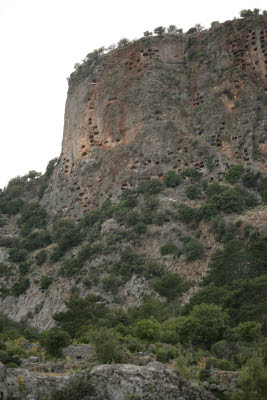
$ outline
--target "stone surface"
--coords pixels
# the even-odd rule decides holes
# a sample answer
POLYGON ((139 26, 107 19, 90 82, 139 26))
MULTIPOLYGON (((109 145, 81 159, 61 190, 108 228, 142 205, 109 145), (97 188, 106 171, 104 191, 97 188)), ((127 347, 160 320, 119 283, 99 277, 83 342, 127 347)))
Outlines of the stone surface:
POLYGON ((60 390, 73 382, 77 378, 83 378, 91 383, 94 393, 93 395, 88 394, 87 399, 98 400, 124 400, 130 398, 152 400, 214 400, 215 396, 201 388, 193 388, 185 381, 172 371, 165 368, 161 363, 153 362, 145 366, 139 366, 126 364, 122 365, 100 365, 92 368, 91 371, 83 371, 79 373, 62 375, 58 374, 45 374, 29 372, 22 369, 9 369, 0 364, 0 396, 1 400, 17 400, 23 398, 27 400, 42 400, 46 396, 49 398, 56 390, 60 390), (18 381, 24 389, 24 397, 20 397, 18 381))

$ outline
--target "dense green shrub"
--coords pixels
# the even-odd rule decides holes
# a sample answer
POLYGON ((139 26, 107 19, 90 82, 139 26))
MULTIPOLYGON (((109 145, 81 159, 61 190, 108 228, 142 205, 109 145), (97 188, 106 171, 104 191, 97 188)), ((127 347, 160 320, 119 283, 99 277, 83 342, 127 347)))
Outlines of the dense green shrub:
POLYGON ((244 169, 243 165, 237 164, 229 168, 228 170, 225 174, 225 179, 229 182, 233 184, 236 183, 239 179, 244 170, 244 169))
POLYGON ((42 275, 40 279, 40 288, 43 290, 47 289, 51 284, 53 280, 52 279, 52 278, 46 275, 42 275))
POLYGON ((261 195, 262 199, 264 203, 267 203, 267 177, 263 177, 260 182, 259 187, 259 191, 261 195))
POLYGON ((30 264, 24 262, 20 264, 19 267, 19 272, 21 275, 25 275, 29 272, 30 268, 30 264))
POLYGON ((85 262, 94 258, 102 252, 102 245, 100 244, 93 244, 87 243, 82 247, 78 253, 78 259, 80 264, 83 265, 85 262))
POLYGON ((199 210, 191 207, 185 204, 181 204, 179 207, 178 214, 178 220, 184 223, 189 224, 189 226, 193 227, 197 226, 200 220, 201 220, 201 216, 199 210))
POLYGON ((160 247, 160 252, 163 256, 168 254, 172 254, 177 256, 181 255, 181 250, 177 248, 177 246, 172 242, 168 242, 166 243, 160 247))
POLYGON ((248 188, 255 188, 257 184, 257 181, 259 177, 259 173, 255 174, 253 172, 249 171, 250 172, 245 173, 242 178, 243 185, 248 188))
POLYGON ((160 335, 160 324, 155 320, 156 319, 152 317, 149 319, 142 320, 136 323, 136 334, 138 338, 142 340, 146 340, 150 342, 156 341, 159 339, 160 335))
POLYGON ((188 260, 195 260, 202 257, 204 253, 204 247, 200 241, 196 238, 192 237, 186 237, 182 240, 184 241, 183 250, 184 254, 185 253, 187 261, 188 260))
POLYGON ((117 363, 121 363, 123 360, 123 355, 121 346, 119 343, 118 339, 114 333, 110 329, 102 328, 101 329, 92 331, 90 335, 90 342, 94 345, 95 349, 96 357, 98 362, 106 364, 117 363))
POLYGON ((12 201, 9 200, 4 198, 2 200, 0 196, 0 212, 6 214, 10 215, 14 215, 18 213, 21 209, 24 203, 23 202, 21 199, 16 200, 12 201))
POLYGON ((115 274, 119 274, 126 279, 129 279, 135 272, 135 274, 139 274, 143 271, 145 266, 145 262, 144 258, 140 256, 135 253, 129 248, 125 248, 121 253, 121 257, 118 261, 114 262, 111 268, 111 272, 115 274))
POLYGON ((83 379, 77 379, 70 385, 69 385, 62 389, 57 391, 52 395, 51 400, 79 400, 83 398, 85 398, 89 396, 95 395, 95 391, 90 382, 89 382, 86 377, 83 381, 83 379))
POLYGON ((64 260, 60 271, 61 275, 72 276, 77 274, 80 272, 81 264, 77 258, 69 258, 65 260, 64 260))
POLYGON ((194 168, 187 168, 182 171, 181 175, 183 178, 188 177, 189 177, 192 183, 195 183, 200 181, 202 177, 202 173, 198 171, 194 168))
POLYGON ((119 287, 122 283, 121 279, 115 275, 111 274, 110 275, 102 279, 101 284, 102 282, 102 287, 104 290, 113 294, 116 294, 118 290, 119 287))
POLYGON ((205 220, 210 220, 215 217, 218 213, 218 211, 219 211, 215 201, 208 199, 202 204, 200 208, 200 212, 201 218, 203 218, 205 220))
POLYGON ((53 264, 54 263, 60 260, 60 259, 64 254, 65 251, 58 246, 56 247, 55 247, 50 256, 50 260, 53 264))
POLYGON ((57 357, 61 356, 61 352, 64 347, 66 347, 71 344, 72 340, 69 334, 66 332, 56 327, 54 328, 49 329, 51 330, 44 331, 40 334, 39 339, 40 344, 44 347, 46 351, 49 355, 57 357))
POLYGON ((9 251, 9 260, 12 262, 17 263, 25 261, 27 258, 28 254, 27 250, 26 250, 22 248, 17 247, 13 248, 10 248, 9 251))
POLYGON ((27 236, 20 242, 20 246, 25 249, 29 251, 35 250, 43 247, 47 247, 51 242, 51 236, 49 232, 44 230, 45 231, 37 232, 33 232, 31 233, 27 236))
POLYGON ((164 274, 161 277, 154 280, 153 285, 154 290, 158 292, 161 296, 167 297, 169 301, 173 300, 182 294, 186 288, 186 286, 183 281, 181 277, 176 273, 168 272, 164 274))
POLYGON ((236 227, 231 223, 226 221, 220 217, 216 217, 212 222, 212 229, 215 235, 216 240, 222 243, 226 243, 229 241, 234 239, 236 235, 236 227))
POLYGON ((0 227, 3 227, 6 223, 6 222, 1 216, 0 218, 0 227))
POLYGON ((122 192, 119 203, 120 207, 131 208, 132 208, 136 207, 138 198, 138 194, 133 190, 130 189, 126 189, 126 190, 122 192))
POLYGON ((190 185, 185 188, 185 192, 188 198, 192 200, 198 198, 200 194, 200 190, 199 190, 198 186, 197 186, 193 184, 191 185, 190 185))
POLYGON ((223 191, 223 192, 216 196, 216 205, 218 209, 226 213, 237 212, 237 213, 242 211, 244 205, 242 196, 235 190, 231 189, 227 189, 223 191))
POLYGON ((55 159, 50 160, 46 168, 46 170, 44 174, 41 178, 41 183, 38 195, 40 200, 43 197, 45 189, 48 187, 48 182, 51 175, 58 161, 58 158, 53 158, 55 159))
POLYGON ((176 187, 181 181, 181 176, 174 171, 172 170, 169 171, 163 175, 163 183, 168 187, 176 187))
POLYGON ((88 324, 95 325, 99 318, 105 318, 109 311, 103 298, 100 296, 92 294, 88 294, 85 298, 81 298, 77 295, 74 295, 66 302, 67 310, 68 311, 55 313, 53 317, 63 330, 67 332, 72 336, 74 336, 84 324, 88 324))
POLYGON ((46 224, 47 213, 45 209, 40 207, 39 203, 30 203, 25 205, 24 205, 21 210, 21 216, 19 220, 18 219, 18 224, 21 228, 22 234, 26 234, 30 232, 33 228, 40 228, 45 226, 46 224))
POLYGON ((72 247, 77 245, 81 242, 82 236, 80 232, 79 227, 72 222, 72 221, 65 219, 57 219, 53 225, 52 231, 52 235, 53 239, 58 245, 60 249, 65 251, 66 250, 72 247))
POLYGON ((164 186, 160 180, 154 178, 150 180, 144 180, 140 182, 138 188, 138 192, 142 193, 146 195, 151 195, 156 194, 160 192, 164 189, 164 186))
POLYGON ((11 290, 12 290, 12 294, 15 296, 19 296, 25 293, 30 286, 30 280, 27 278, 20 277, 17 282, 14 283, 11 290))
POLYGON ((213 182, 206 187, 205 191, 207 195, 207 197, 211 199, 212 198, 216 195, 218 195, 223 192, 223 191, 227 189, 227 186, 224 186, 220 184, 217 182, 213 182))
POLYGON ((37 253, 35 257, 36 263, 39 266, 43 265, 45 262, 47 258, 47 254, 46 250, 42 249, 44 250, 41 250, 37 253))
POLYGON ((248 342, 251 342, 258 339, 261 335, 261 324, 254 321, 248 321, 246 322, 241 323, 234 329, 234 333, 236 340, 240 340, 248 342))

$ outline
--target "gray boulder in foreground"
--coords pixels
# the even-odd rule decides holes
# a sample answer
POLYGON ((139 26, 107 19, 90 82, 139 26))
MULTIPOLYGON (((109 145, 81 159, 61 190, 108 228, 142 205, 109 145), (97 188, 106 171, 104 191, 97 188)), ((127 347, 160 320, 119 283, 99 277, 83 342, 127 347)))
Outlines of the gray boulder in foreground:
POLYGON ((93 393, 88 393, 88 395, 81 397, 81 400, 124 400, 128 399, 157 400, 214 400, 215 396, 201 388, 194 388, 190 387, 189 383, 169 369, 165 368, 163 364, 156 362, 152 362, 145 366, 140 366, 127 364, 107 365, 98 365, 89 370, 82 371, 78 373, 74 373, 58 375, 30 372, 21 368, 15 369, 6 368, 0 362, 0 400, 16 400, 20 399, 33 400, 38 400, 49 399, 54 392, 63 388, 69 385, 78 378, 82 378, 91 383, 93 393))

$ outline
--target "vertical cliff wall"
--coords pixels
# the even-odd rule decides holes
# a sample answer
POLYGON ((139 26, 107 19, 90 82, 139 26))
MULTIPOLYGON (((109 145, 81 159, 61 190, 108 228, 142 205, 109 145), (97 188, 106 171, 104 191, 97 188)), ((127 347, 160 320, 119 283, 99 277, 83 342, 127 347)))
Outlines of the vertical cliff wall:
POLYGON ((165 171, 171 169, 178 171, 188 165, 202 170, 209 180, 220 179, 220 174, 234 162, 238 161, 251 168, 266 169, 266 112, 265 108, 267 84, 266 16, 255 21, 239 20, 226 22, 215 29, 192 35, 167 35, 162 38, 154 37, 141 39, 125 47, 87 61, 70 76, 66 106, 62 153, 52 181, 43 199, 43 204, 61 215, 77 218, 90 207, 96 206, 109 196, 118 196, 121 190, 135 186, 140 179, 161 178, 165 171))

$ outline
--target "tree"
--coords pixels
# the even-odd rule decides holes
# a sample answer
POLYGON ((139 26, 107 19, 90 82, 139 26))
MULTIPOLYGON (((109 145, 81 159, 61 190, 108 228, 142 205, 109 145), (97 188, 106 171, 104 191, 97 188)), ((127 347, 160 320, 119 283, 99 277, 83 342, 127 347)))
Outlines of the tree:
POLYGON ((94 325, 100 317, 100 316, 104 318, 109 311, 106 305, 101 296, 90 294, 85 297, 86 298, 81 298, 76 295, 71 296, 69 300, 66 303, 67 311, 54 314, 53 318, 60 326, 64 331, 68 332, 71 336, 75 336, 75 335, 83 325, 87 324, 94 325))
POLYGON ((154 29, 154 33, 158 36, 160 36, 160 37, 164 35, 165 33, 166 28, 162 26, 160 26, 154 29))
POLYGON ((127 46, 130 42, 127 38, 122 38, 118 43, 118 48, 122 48, 127 46))
POLYGON ((144 37, 147 37, 152 36, 152 32, 148 31, 146 31, 143 33, 144 37))
POLYGON ((181 176, 176 173, 175 171, 171 170, 164 174, 163 179, 163 183, 168 187, 176 187, 181 181, 181 176))
POLYGON ((228 314, 221 309, 223 308, 214 304, 208 304, 202 303, 202 304, 194 306, 193 310, 189 313, 189 317, 193 318, 193 323, 195 332, 193 336, 193 342, 198 343, 203 343, 210 347, 211 344, 216 342, 222 338, 223 334, 227 327, 230 319, 228 314))
POLYGON ((167 297, 168 300, 171 301, 178 297, 185 289, 185 287, 181 277, 178 274, 170 272, 167 272, 167 273, 163 275, 159 278, 154 281, 153 286, 154 290, 155 290, 162 296, 167 297))
POLYGON ((159 339, 160 333, 160 325, 152 316, 152 318, 144 320, 139 321, 136 326, 136 336, 143 340, 147 340, 151 342, 156 341, 159 339))
POLYGON ((167 27, 167 32, 170 34, 174 34, 178 33, 178 29, 177 29, 176 25, 169 25, 168 29, 167 27))
POLYGON ((66 332, 58 328, 51 328, 51 329, 47 331, 43 331, 40 336, 39 339, 40 344, 44 347, 48 354, 52 356, 59 357, 61 356, 61 352, 63 348, 71 344, 72 340, 69 334, 66 332))

